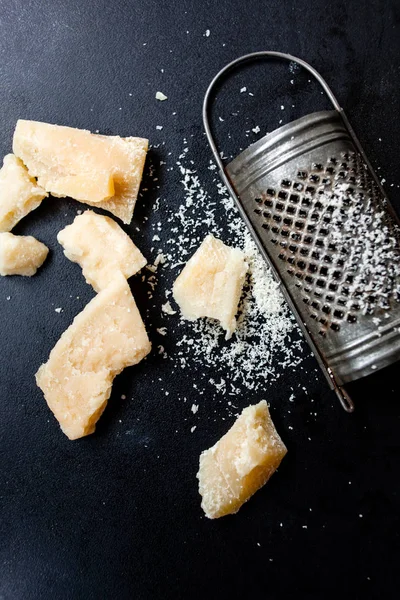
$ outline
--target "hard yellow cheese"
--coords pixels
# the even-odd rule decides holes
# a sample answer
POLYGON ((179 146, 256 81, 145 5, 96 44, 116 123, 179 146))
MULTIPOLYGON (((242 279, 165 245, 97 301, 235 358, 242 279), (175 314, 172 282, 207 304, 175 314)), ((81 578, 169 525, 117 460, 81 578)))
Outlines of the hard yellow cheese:
POLYGON ((127 279, 140 270, 146 263, 146 259, 128 236, 117 223, 110 218, 100 215, 89 210, 76 217, 73 223, 59 232, 57 239, 64 249, 65 256, 72 261, 77 263, 82 267, 82 271, 87 283, 91 284, 96 291, 103 289, 113 281, 117 273, 122 273, 127 279))
POLYGON ((31 211, 37 208, 45 197, 48 195, 45 190, 41 188, 29 174, 22 161, 12 154, 4 156, 3 166, 0 170, 0 232, 8 232, 25 216, 31 211))
POLYGON ((181 310, 183 317, 192 320, 202 317, 207 317, 219 320, 222 326, 226 331, 226 339, 229 339, 236 328, 236 314, 247 269, 244 255, 240 250, 226 246, 223 242, 210 235, 208 235, 194 254, 189 260, 175 282, 173 288, 173 295, 181 310))
POLYGON ((38 182, 48 191, 60 195, 67 195, 91 205, 98 206, 112 213, 126 223, 130 223, 137 197, 142 176, 149 141, 141 138, 96 135, 84 130, 33 121, 18 120, 14 134, 13 152, 22 159, 27 166, 30 174, 38 178, 38 182))
POLYGON ((264 400, 258 404, 245 408, 232 427, 213 447, 203 452, 200 457, 200 467, 197 476, 199 480, 199 490, 202 497, 202 507, 207 517, 216 518, 236 513, 242 505, 260 488, 265 484, 278 467, 287 450, 276 430, 270 416, 267 404, 264 400))
POLYGON ((48 255, 49 250, 45 245, 31 236, 17 236, 8 232, 2 232, 0 235, 0 276, 13 275, 33 276, 43 263, 48 255))
POLYGON ((119 273, 110 285, 99 293, 74 320, 70 327, 65 331, 51 352, 48 361, 40 367, 36 375, 37 384, 42 390, 48 405, 59 422, 62 430, 72 440, 94 433, 96 423, 103 411, 110 395, 114 377, 126 367, 137 364, 150 352, 151 346, 144 325, 129 287, 125 278, 119 273))

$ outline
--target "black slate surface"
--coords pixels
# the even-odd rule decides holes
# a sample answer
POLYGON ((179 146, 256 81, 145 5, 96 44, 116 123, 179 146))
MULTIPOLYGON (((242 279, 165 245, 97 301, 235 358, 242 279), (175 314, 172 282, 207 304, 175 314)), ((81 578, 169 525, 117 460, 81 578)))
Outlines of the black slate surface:
MULTIPOLYGON (((202 515, 195 477, 199 452, 213 444, 227 429, 226 411, 211 388, 205 393, 197 419, 180 399, 204 373, 176 372, 155 353, 137 367, 126 370, 115 383, 112 399, 93 436, 71 443, 60 431, 34 382, 34 373, 73 318, 94 294, 82 278, 79 267, 65 260, 55 235, 74 218, 79 206, 72 201, 49 199, 17 226, 15 233, 35 235, 51 248, 50 258, 34 278, 2 278, 0 282, 0 413, 1 459, 0 598, 7 600, 105 598, 250 598, 397 598, 399 546, 399 390, 397 365, 352 386, 357 409, 354 415, 345 415, 308 356, 297 373, 284 372, 279 384, 265 387, 273 417, 289 451, 277 475, 235 516, 211 522, 202 515), (299 393, 288 417, 288 393, 292 385, 309 393, 299 393)), ((225 0, 196 2, 37 0, 2 0, 0 7, 0 57, 1 155, 10 151, 13 129, 18 118, 36 119, 114 134, 147 136, 158 147, 149 154, 159 179, 159 191, 147 173, 148 192, 143 193, 129 231, 147 256, 154 257, 151 224, 181 204, 183 194, 177 170, 169 171, 159 161, 176 162, 186 137, 205 186, 212 176, 206 167, 211 156, 201 126, 201 105, 206 86, 220 67, 243 53, 264 49, 288 51, 309 61, 325 76, 344 108, 397 208, 400 204, 399 127, 400 6, 397 0, 354 2, 225 0), (158 89, 167 94, 168 101, 160 104, 153 97, 158 89), (158 213, 152 211, 157 196, 163 197, 158 213)), ((219 106, 230 118, 218 127, 228 155, 250 142, 242 134, 250 126, 276 127, 280 118, 288 120, 319 107, 312 85, 299 76, 296 89, 288 83, 287 71, 265 66, 238 74, 219 106), (241 97, 236 89, 250 81, 255 98, 241 97)), ((163 274, 146 322, 156 345, 155 329, 164 323, 159 307, 173 274, 163 274)), ((144 315, 147 304, 145 287, 136 278, 131 285, 144 315)), ((235 400, 241 408, 259 399, 250 392, 235 400)), ((168 352, 174 350, 173 324, 163 342, 168 352)))

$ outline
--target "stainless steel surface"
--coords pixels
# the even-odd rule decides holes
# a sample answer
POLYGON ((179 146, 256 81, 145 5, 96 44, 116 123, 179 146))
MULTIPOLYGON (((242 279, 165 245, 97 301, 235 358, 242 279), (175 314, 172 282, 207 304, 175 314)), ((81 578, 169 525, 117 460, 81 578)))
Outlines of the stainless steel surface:
POLYGON ((326 83, 312 67, 292 56, 266 52, 242 57, 224 68, 211 83, 206 95, 203 108, 205 128, 223 179, 236 202, 264 257, 270 264, 283 292, 332 387, 346 410, 353 411, 353 405, 343 385, 400 359, 400 229, 393 210, 343 112, 326 83), (208 115, 212 89, 221 75, 241 62, 266 56, 298 62, 316 77, 328 95, 336 110, 313 113, 286 125, 265 136, 244 151, 225 168, 221 160, 209 126, 208 115))

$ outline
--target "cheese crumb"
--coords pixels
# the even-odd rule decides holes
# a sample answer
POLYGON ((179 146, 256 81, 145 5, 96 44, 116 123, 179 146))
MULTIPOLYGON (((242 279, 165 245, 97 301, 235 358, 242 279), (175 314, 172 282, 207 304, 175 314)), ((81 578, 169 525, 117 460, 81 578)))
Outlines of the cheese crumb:
POLYGON ((162 305, 162 310, 165 314, 172 315, 176 314, 176 311, 172 309, 172 307, 169 301, 166 302, 166 303, 162 305))
POLYGON ((167 96, 161 92, 159 91, 157 91, 155 97, 156 99, 160 101, 164 101, 167 100, 167 96))

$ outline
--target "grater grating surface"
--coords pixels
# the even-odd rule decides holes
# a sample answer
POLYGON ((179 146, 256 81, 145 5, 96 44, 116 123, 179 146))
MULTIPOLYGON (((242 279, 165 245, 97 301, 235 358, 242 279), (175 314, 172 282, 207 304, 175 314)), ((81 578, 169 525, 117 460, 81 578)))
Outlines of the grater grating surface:
MULTIPOLYGON (((331 385, 336 390, 345 410, 352 410, 352 404, 342 385, 389 364, 400 358, 400 228, 393 210, 343 112, 324 81, 309 65, 285 54, 256 52, 255 57, 275 56, 299 62, 318 79, 337 110, 313 113, 286 125, 263 137, 224 167, 216 149, 207 120, 209 93, 219 75, 214 79, 206 95, 203 114, 207 133, 223 177, 263 255, 272 267, 283 292, 297 318, 331 385)), ((233 61, 232 66, 248 58, 233 61)))

